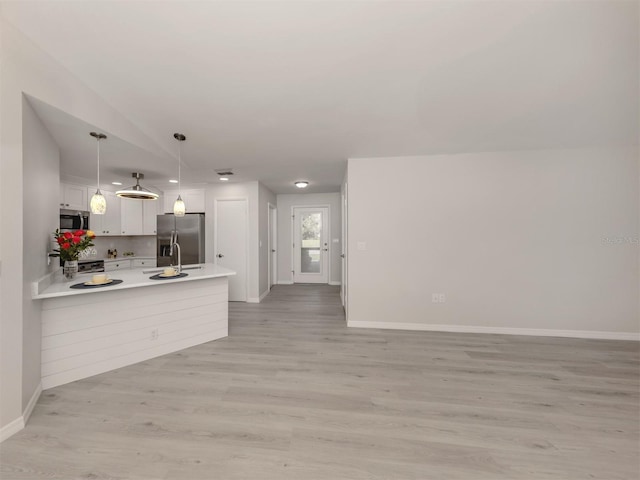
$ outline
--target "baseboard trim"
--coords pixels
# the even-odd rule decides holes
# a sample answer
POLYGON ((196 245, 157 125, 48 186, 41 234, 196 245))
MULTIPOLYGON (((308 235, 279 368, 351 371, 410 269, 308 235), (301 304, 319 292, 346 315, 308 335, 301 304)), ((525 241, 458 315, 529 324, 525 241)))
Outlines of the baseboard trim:
POLYGON ((20 431, 24 428, 24 420, 23 416, 18 417, 18 418, 1 428, 0 429, 0 442, 4 441, 20 431))
POLYGON ((4 441, 25 428, 25 426, 29 419, 42 392, 42 383, 40 382, 31 397, 22 415, 0 429, 0 443, 4 441))
POLYGON ((458 333, 476 333, 533 336, 563 337, 574 338, 599 339, 614 340, 640 341, 640 334, 629 332, 618 332, 596 331, 540 329, 497 327, 467 326, 461 325, 441 325, 410 323, 381 322, 365 321, 348 321, 346 326, 354 328, 368 328, 425 331, 447 332, 458 333))
POLYGON ((251 297, 253 298, 248 298, 246 302, 249 303, 259 303, 270 293, 269 289, 261 294, 259 298, 251 297))
POLYGON ((29 401, 23 413, 23 420, 25 425, 26 425, 34 409, 41 394, 43 389, 41 381, 37 387, 29 401))
POLYGON ((330 280, 329 285, 340 286, 341 284, 341 282, 339 281, 331 281, 330 280))
POLYGON ((279 285, 291 285, 295 282, 291 281, 284 280, 280 280, 276 283, 279 285))

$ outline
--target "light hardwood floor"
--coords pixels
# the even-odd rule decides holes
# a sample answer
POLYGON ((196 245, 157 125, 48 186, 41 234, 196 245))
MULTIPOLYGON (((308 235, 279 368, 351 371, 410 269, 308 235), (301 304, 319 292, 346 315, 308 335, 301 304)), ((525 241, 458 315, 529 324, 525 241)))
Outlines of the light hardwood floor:
POLYGON ((347 329, 336 286, 277 286, 261 304, 230 304, 230 337, 43 392, 26 429, 0 445, 1 479, 13 479, 322 479, 639 479, 639 372, 640 366, 639 343, 633 342, 378 330, 347 329))

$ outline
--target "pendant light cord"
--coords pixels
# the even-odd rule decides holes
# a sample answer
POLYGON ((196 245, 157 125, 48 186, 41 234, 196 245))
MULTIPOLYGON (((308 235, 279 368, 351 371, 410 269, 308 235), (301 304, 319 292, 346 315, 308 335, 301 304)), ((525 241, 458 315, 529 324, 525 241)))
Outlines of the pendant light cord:
POLYGON ((98 145, 97 146, 97 190, 100 191, 100 139, 98 136, 97 141, 98 145))
POLYGON ((178 177, 179 195, 180 197, 181 191, 181 144, 182 142, 180 140, 179 145, 179 173, 178 177))

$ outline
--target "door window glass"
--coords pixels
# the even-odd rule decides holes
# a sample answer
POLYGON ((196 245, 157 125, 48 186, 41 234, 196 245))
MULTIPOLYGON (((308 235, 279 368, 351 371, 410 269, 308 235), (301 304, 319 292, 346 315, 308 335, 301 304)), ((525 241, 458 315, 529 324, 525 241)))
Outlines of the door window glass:
POLYGON ((301 263, 301 273, 320 273, 321 269, 321 264, 320 260, 321 254, 321 245, 322 213, 317 212, 313 213, 304 213, 301 217, 301 263))

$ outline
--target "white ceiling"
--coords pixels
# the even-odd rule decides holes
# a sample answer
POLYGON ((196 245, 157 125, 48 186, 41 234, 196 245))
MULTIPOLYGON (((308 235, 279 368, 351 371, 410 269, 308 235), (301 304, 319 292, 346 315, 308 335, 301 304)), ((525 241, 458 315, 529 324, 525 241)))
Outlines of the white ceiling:
MULTIPOLYGON (((311 182, 310 191, 336 191, 342 179, 347 158, 602 145, 638 144, 638 2, 601 2, 560 1, 302 2, 113 2, 2 2, 2 15, 156 141, 168 155, 165 159, 147 158, 139 152, 118 162, 118 170, 138 159, 156 182, 174 174, 171 160, 178 148, 172 134, 178 130, 188 136, 183 152, 186 182, 218 182, 214 169, 233 168, 241 179, 259 180, 278 193, 295 192, 292 181, 305 178, 311 182)), ((72 125, 58 126, 54 135, 61 144, 65 163, 74 168, 96 149, 84 125, 77 125, 77 134, 71 135, 72 125)))

